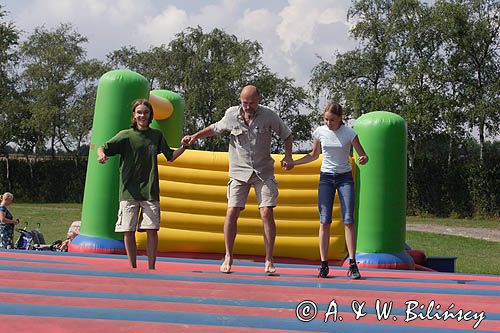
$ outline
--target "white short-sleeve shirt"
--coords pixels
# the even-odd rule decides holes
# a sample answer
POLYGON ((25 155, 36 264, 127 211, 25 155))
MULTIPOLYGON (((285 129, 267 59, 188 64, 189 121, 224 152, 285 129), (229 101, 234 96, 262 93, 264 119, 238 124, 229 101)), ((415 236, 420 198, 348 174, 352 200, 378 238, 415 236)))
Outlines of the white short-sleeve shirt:
POLYGON ((323 159, 322 161, 321 172, 334 173, 344 173, 352 171, 349 161, 349 157, 351 150, 352 142, 357 135, 354 130, 344 125, 342 125, 335 131, 330 130, 326 125, 324 125, 317 128, 313 133, 313 139, 318 140, 321 144, 323 159))

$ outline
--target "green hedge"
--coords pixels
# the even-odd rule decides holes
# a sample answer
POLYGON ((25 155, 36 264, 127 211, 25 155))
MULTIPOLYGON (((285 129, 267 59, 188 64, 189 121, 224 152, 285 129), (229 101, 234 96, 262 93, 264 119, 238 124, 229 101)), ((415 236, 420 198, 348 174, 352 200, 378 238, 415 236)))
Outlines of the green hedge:
POLYGON ((412 215, 432 215, 446 217, 450 216, 463 217, 500 218, 500 157, 489 155, 482 164, 478 161, 461 161, 452 163, 450 168, 446 168, 444 163, 436 159, 423 159, 415 162, 414 168, 408 168, 408 207, 407 214, 412 215))
POLYGON ((73 202, 80 203, 83 201, 83 197, 87 164, 86 160, 52 159, 41 159, 28 163, 27 159, 9 159, 8 162, 5 158, 0 161, 0 193, 8 191, 13 193, 17 201, 26 202, 73 202), (9 168, 7 171, 7 164, 9 168))

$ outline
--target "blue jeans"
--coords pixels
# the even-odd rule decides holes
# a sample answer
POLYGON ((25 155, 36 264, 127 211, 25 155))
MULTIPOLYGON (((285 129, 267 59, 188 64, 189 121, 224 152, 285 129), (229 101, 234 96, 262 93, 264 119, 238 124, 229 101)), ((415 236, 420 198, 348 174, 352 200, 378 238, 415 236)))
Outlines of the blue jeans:
POLYGON ((354 184, 352 172, 342 173, 338 174, 334 173, 328 173, 320 172, 320 179, 318 189, 318 207, 320 218, 320 223, 324 224, 328 224, 332 223, 332 215, 335 193, 336 190, 338 190, 343 221, 344 224, 351 224, 355 221, 353 220, 355 201, 354 184))

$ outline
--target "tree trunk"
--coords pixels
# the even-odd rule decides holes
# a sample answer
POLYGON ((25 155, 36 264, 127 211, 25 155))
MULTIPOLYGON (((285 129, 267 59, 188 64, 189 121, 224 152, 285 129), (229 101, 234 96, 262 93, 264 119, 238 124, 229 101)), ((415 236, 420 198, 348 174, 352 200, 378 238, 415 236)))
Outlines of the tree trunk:
POLYGON ((12 192, 12 182, 10 176, 10 166, 9 159, 9 155, 7 152, 6 157, 6 175, 7 187, 7 191, 12 192))
POLYGON ((26 160, 29 167, 30 173, 30 184, 31 188, 34 188, 34 180, 33 165, 29 158, 29 155, 27 154, 25 154, 26 160))
POLYGON ((480 156, 479 158, 481 163, 483 163, 484 151, 484 140, 485 142, 484 133, 484 119, 482 119, 479 126, 479 138, 480 152, 480 156))
POLYGON ((453 139, 452 135, 449 135, 449 142, 448 153, 447 164, 447 168, 449 169, 451 165, 452 153, 453 143, 453 139))
POLYGON ((56 129, 54 126, 53 129, 51 141, 51 153, 52 159, 55 159, 55 147, 56 133, 56 129))

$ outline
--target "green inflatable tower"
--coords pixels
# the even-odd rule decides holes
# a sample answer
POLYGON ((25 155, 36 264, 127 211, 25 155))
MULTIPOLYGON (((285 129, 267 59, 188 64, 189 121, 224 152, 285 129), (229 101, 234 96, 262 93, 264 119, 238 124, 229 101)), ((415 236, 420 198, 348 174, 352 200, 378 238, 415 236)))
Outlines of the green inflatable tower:
POLYGON ((131 108, 134 100, 149 97, 149 83, 143 76, 128 70, 114 70, 103 75, 100 79, 97 93, 87 170, 82 212, 82 223, 80 235, 72 242, 70 250, 74 252, 119 253, 125 253, 122 235, 114 232, 114 222, 116 221, 119 202, 118 198, 119 178, 119 156, 111 157, 103 166, 97 162, 97 148, 121 130, 128 128, 131 122, 131 108))
POLYGON ((356 257, 362 267, 390 268, 399 269, 414 269, 413 259, 405 252, 406 206, 407 160, 407 132, 406 123, 403 118, 396 114, 382 111, 376 111, 365 114, 356 120, 354 127, 359 139, 369 158, 368 163, 361 167, 357 166, 356 189, 357 253, 356 257))

